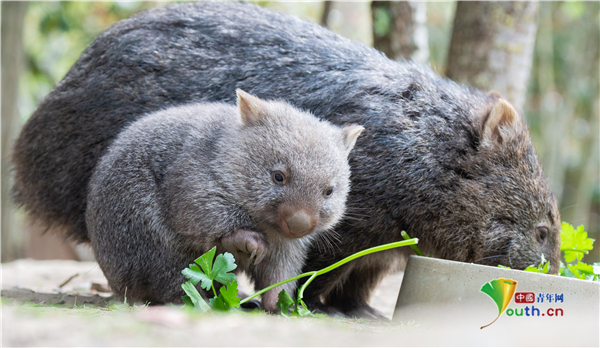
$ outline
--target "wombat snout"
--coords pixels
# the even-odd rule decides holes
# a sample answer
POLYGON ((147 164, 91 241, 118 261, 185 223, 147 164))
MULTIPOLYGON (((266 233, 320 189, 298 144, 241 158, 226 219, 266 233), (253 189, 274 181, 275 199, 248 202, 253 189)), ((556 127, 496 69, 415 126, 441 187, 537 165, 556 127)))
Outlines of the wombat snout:
POLYGON ((299 238, 307 235, 314 231, 319 221, 318 217, 303 209, 292 209, 288 207, 282 207, 280 211, 280 227, 283 233, 283 235, 289 238, 299 238))

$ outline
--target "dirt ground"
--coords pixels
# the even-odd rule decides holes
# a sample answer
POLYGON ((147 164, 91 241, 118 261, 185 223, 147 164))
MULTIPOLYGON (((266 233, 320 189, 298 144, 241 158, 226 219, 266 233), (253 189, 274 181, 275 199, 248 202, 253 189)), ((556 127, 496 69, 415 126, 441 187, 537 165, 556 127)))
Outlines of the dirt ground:
MULTIPOLYGON (((418 326, 404 325, 391 322, 377 322, 336 318, 313 319, 288 318, 260 313, 202 314, 189 313, 173 306, 127 307, 112 301, 109 293, 105 293, 106 280, 95 262, 18 260, 10 263, 2 264, 2 346, 227 346, 358 346, 413 345, 418 343, 415 333, 421 330, 418 326)), ((391 319, 402 278, 402 272, 388 276, 374 292, 371 304, 391 319)), ((241 279, 241 288, 250 289, 247 280, 241 279)))

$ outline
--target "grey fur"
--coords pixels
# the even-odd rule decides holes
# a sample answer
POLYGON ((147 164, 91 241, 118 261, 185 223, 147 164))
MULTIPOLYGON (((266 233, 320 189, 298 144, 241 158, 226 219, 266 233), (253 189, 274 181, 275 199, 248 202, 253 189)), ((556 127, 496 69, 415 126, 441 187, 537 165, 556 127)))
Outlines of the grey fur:
MULTIPOLYGON (((153 9, 120 22, 98 37, 39 107, 24 128, 15 147, 16 197, 33 215, 49 223, 67 225, 71 239, 87 240, 87 231, 82 217, 86 207, 85 194, 89 178, 98 160, 115 136, 127 125, 148 112, 191 101, 233 101, 233 91, 239 87, 262 98, 279 98, 339 125, 354 123, 366 126, 351 155, 352 185, 346 217, 338 227, 339 243, 327 250, 312 246, 304 270, 317 270, 363 248, 401 239, 400 230, 420 238, 421 247, 441 258, 520 268, 538 262, 542 251, 556 269, 558 264, 560 216, 523 122, 488 122, 490 132, 485 133, 486 120, 500 99, 442 78, 423 65, 391 61, 372 48, 344 38, 317 25, 245 3, 188 3, 153 9), (548 229, 547 238, 540 239, 542 228, 548 229)), ((365 316, 376 314, 367 304, 370 292, 382 276, 399 265, 403 251, 390 251, 358 260, 316 279, 305 293, 308 304, 331 313, 365 316)), ((519 115, 499 119, 521 119, 519 115)))
MULTIPOLYGON (((117 297, 156 303, 179 302, 183 293, 180 285, 185 281, 181 271, 199 256, 216 245, 218 253, 229 251, 234 253, 239 271, 247 272, 259 290, 300 273, 310 242, 317 238, 327 238, 326 234, 342 216, 349 187, 350 170, 347 161, 347 156, 362 127, 352 126, 344 130, 280 102, 265 102, 239 92, 241 105, 250 100, 254 110, 246 111, 221 103, 184 105, 153 113, 134 123, 121 133, 100 161, 90 183, 86 216, 90 240, 97 260, 117 297), (297 238, 288 238, 282 229, 285 219, 282 215, 284 209, 305 211, 316 219, 313 233, 297 238), (286 183, 280 186, 271 178, 273 170, 285 173, 286 183), (256 265, 250 257, 255 250, 263 256, 256 265), (331 187, 335 188, 329 196, 324 193, 331 187)), ((263 294, 263 305, 267 310, 276 311, 277 291, 284 289, 291 293, 296 284, 290 283, 263 294)))

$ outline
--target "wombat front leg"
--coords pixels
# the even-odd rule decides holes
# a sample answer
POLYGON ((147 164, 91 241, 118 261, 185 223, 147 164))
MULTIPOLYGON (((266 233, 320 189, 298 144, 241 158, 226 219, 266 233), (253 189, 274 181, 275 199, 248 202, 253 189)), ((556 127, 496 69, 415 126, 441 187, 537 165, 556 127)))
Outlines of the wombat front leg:
POLYGON ((264 235, 260 233, 243 229, 238 229, 231 235, 221 238, 221 243, 225 250, 233 254, 234 256, 241 252, 249 255, 250 260, 254 259, 254 265, 259 264, 265 257, 268 251, 268 243, 264 235))

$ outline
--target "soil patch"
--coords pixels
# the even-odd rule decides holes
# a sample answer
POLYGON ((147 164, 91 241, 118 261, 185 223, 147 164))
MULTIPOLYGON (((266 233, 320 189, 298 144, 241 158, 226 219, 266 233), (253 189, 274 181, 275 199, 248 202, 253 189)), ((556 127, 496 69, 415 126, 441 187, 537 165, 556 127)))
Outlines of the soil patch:
MULTIPOLYGON (((406 337, 421 328, 382 322, 333 318, 289 318, 261 313, 217 313, 193 314, 171 306, 140 306, 128 307, 116 302, 110 293, 105 292, 106 280, 96 262, 18 260, 2 265, 2 346, 246 346, 323 346, 398 345, 398 333, 403 332, 402 345, 418 342, 406 337)), ((391 318, 402 278, 402 272, 385 278, 374 293, 370 304, 391 318)), ((252 287, 245 277, 240 277, 241 288, 250 294, 252 287)))

